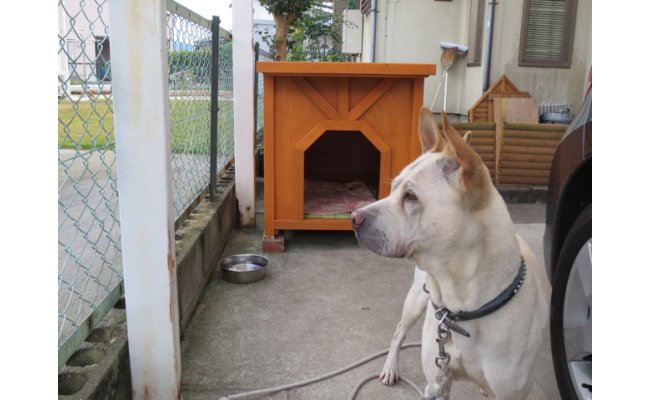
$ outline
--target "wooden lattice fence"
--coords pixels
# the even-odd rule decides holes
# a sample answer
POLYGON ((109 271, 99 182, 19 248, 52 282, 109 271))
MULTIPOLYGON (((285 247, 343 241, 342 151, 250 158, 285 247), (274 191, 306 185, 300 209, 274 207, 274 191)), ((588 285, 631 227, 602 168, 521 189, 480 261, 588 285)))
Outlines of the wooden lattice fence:
POLYGON ((546 186, 553 156, 568 125, 497 122, 469 122, 453 124, 461 135, 468 131, 472 131, 472 138, 470 144, 483 160, 490 172, 493 182, 498 186, 514 185, 531 186, 546 186))

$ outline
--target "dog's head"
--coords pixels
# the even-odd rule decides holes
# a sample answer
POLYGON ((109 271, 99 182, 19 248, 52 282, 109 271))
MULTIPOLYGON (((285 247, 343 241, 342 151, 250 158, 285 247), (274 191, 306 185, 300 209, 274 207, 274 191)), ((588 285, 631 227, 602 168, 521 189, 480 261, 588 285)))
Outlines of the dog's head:
POLYGON ((463 138, 449 122, 446 114, 442 112, 442 130, 438 125, 434 117, 427 108, 422 108, 420 115, 420 139, 424 153, 406 167, 393 181, 390 195, 385 198, 353 212, 351 216, 356 236, 360 244, 378 254, 389 257, 410 257, 425 249, 440 254, 458 244, 466 235, 471 234, 471 214, 480 211, 488 201, 493 189, 488 170, 476 152, 469 145, 470 131, 463 138))

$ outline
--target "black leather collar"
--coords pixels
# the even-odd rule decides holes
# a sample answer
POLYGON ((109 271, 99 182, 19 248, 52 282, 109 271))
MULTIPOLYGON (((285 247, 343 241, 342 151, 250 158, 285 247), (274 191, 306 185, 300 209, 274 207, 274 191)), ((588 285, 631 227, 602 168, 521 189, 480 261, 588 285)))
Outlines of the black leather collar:
MULTIPOLYGON (((455 322, 476 319, 487 315, 497 310, 507 303, 518 291, 521 287, 526 277, 526 264, 522 256, 518 274, 510 285, 496 297, 478 309, 473 311, 464 311, 452 312, 446 308, 435 304, 431 298, 431 303, 434 308, 436 318, 449 329, 469 338, 470 336, 469 332, 457 325, 455 322)), ((423 287, 425 292, 429 293, 426 289, 426 283, 423 287)))

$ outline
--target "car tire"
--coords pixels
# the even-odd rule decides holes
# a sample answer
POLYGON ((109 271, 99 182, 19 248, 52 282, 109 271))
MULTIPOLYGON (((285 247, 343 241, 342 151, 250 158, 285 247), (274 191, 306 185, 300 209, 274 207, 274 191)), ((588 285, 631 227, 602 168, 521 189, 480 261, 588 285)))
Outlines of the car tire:
POLYGON ((591 275, 592 209, 590 203, 579 215, 566 237, 559 255, 553 277, 550 317, 550 333, 554 367, 559 390, 563 400, 578 400, 591 399, 591 318, 592 314, 591 301, 591 275))

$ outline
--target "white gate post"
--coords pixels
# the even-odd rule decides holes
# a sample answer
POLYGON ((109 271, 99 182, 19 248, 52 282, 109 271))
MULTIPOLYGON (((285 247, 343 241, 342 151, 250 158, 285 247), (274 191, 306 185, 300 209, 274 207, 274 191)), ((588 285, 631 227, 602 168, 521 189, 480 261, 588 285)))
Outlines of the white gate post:
POLYGON ((254 157, 255 137, 253 97, 254 82, 253 17, 253 7, 252 0, 238 0, 232 2, 233 22, 233 83, 235 150, 235 172, 236 194, 239 204, 242 226, 255 226, 255 180, 254 157))
POLYGON ((174 233, 172 209, 170 127, 165 0, 110 0, 110 31, 116 139, 116 151, 122 248, 130 365, 134 399, 180 399, 180 352, 174 233))

